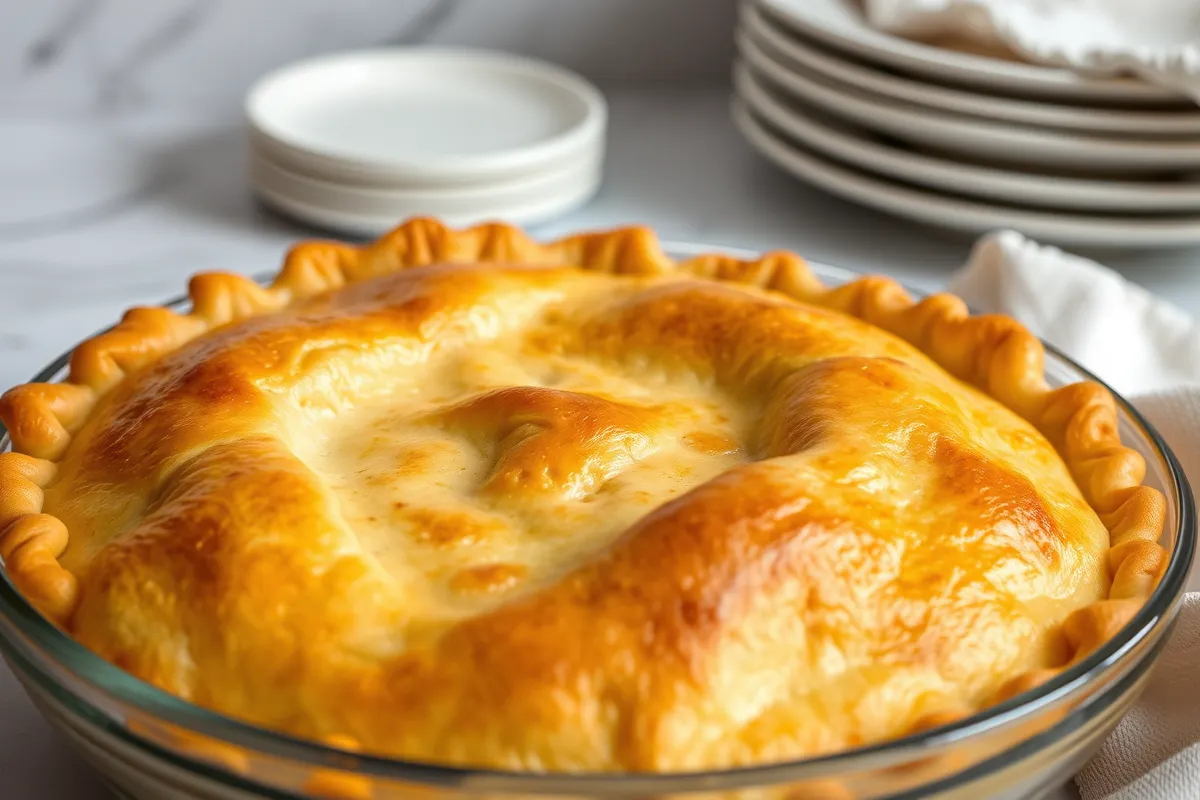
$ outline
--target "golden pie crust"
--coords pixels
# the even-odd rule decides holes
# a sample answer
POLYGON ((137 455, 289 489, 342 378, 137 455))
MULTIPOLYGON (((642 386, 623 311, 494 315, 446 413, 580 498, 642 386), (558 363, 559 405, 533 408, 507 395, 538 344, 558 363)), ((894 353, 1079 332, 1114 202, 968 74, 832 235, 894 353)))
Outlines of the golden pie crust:
POLYGON ((896 283, 876 276, 827 289, 789 252, 747 261, 716 254, 674 263, 643 227, 583 234, 542 245, 504 224, 458 231, 418 218, 365 248, 319 241, 297 245, 268 289, 235 274, 200 274, 190 284, 191 312, 140 307, 74 352, 66 382, 17 386, 0 400, 15 452, 0 455, 0 555, 17 587, 46 615, 107 660, 182 698, 264 726, 395 757, 526 770, 687 770, 759 763, 835 751, 943 724, 1036 685, 1109 639, 1142 605, 1164 569, 1162 495, 1143 485, 1144 460, 1119 442, 1114 399, 1098 384, 1047 388, 1041 343, 1011 318, 969 315, 962 301, 943 293, 916 302, 896 283))

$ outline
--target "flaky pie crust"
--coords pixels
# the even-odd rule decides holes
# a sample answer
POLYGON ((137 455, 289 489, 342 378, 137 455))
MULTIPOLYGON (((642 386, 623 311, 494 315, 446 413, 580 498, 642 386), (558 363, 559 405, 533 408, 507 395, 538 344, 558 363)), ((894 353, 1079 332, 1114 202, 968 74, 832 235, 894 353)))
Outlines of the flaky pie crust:
MULTIPOLYGON (((1167 554, 1157 542, 1166 510, 1161 493, 1141 484, 1146 470, 1142 457, 1119 442, 1115 401, 1104 388, 1091 382, 1050 389, 1043 375, 1044 350, 1039 341, 1017 322, 1001 315, 971 316, 959 298, 943 293, 915 301, 896 281, 870 276, 833 288, 824 287, 796 254, 775 252, 748 261, 716 253, 676 262, 663 253, 652 231, 638 227, 575 235, 545 244, 532 241, 516 228, 497 224, 456 231, 430 219, 413 219, 379 240, 361 248, 325 241, 302 242, 290 252, 280 273, 267 288, 234 273, 198 274, 189 285, 192 310, 182 314, 163 308, 132 308, 115 328, 80 345, 72 355, 68 378, 61 383, 20 385, 0 397, 0 417, 11 435, 13 452, 0 454, 0 554, 15 585, 48 618, 69 630, 81 594, 79 579, 60 564, 70 533, 61 519, 43 512, 44 490, 54 482, 59 462, 95 410, 126 378, 210 331, 249 318, 268 315, 340 288, 407 269, 433 264, 562 265, 597 273, 646 276, 679 274, 750 286, 855 317, 909 342, 953 376, 984 391, 1034 426, 1060 454, 1080 492, 1108 531, 1109 596, 1070 613, 1061 627, 1067 655, 1057 667, 1026 672, 1009 681, 987 702, 998 702, 1037 685, 1094 650, 1126 624, 1149 596, 1166 566, 1167 554)), ((931 713, 912 727, 933 728, 979 709, 950 708, 931 713)), ((513 767, 513 759, 482 754, 477 760, 513 767)), ((662 764, 632 758, 621 765, 654 768, 662 764)), ((266 446, 263 459, 275 457, 266 446)))

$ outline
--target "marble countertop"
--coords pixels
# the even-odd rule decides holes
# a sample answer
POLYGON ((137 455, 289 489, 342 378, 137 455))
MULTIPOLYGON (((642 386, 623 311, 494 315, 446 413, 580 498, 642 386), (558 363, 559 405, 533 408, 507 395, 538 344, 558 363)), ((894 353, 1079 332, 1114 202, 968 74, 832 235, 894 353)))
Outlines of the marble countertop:
MULTIPOLYGON (((260 274, 275 269, 289 243, 315 233, 265 211, 250 198, 245 177, 245 147, 240 125, 173 111, 73 118, 15 117, 0 120, 0 388, 22 382, 75 342, 111 322, 130 304, 151 303, 178 295, 192 272, 216 269, 260 274)), ((713 89, 664 92, 649 90, 613 93, 609 160, 604 188, 591 205, 534 232, 546 237, 577 229, 637 222, 655 226, 664 238, 755 248, 791 248, 811 258, 857 270, 889 273, 920 289, 937 289, 963 260, 971 242, 852 206, 780 175, 742 143, 726 117, 727 93, 713 89)), ((5 798, 106 797, 100 782, 48 731, 5 668, 0 664, 0 770, 5 798)), ((1097 256, 1129 278, 1200 314, 1200 250, 1153 253, 1104 253, 1097 256)))

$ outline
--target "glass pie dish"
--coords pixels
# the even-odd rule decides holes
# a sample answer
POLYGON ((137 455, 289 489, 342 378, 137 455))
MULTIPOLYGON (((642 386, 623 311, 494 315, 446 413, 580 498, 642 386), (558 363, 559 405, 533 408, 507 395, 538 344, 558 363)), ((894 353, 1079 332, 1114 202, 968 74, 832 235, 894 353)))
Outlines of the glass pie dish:
MULTIPOLYGON (((156 689, 97 656, 42 617, 14 588, 6 571, 0 569, 0 650, 40 710, 121 793, 138 798, 335 797, 339 798, 462 797, 790 798, 1037 797, 1063 783, 1086 761, 1140 693, 1178 609, 1195 545, 1195 513, 1191 492, 1176 459, 1159 436, 1128 403, 1116 395, 1122 441, 1146 458, 1146 482, 1168 498, 1162 544, 1171 555, 1165 573, 1144 607, 1119 633, 1084 659, 1039 687, 956 723, 889 742, 798 761, 699 773, 542 774, 446 767, 361 754, 259 728, 204 709, 156 689)), ((1047 346, 1045 374, 1052 387, 1096 378, 1054 349, 1047 346)), ((812 271, 829 286, 858 277, 839 269, 810 263, 812 271)), ((62 356, 34 379, 39 382, 61 380, 68 356, 62 356)), ((667 247, 674 257, 712 252, 714 248, 679 245, 667 247)))

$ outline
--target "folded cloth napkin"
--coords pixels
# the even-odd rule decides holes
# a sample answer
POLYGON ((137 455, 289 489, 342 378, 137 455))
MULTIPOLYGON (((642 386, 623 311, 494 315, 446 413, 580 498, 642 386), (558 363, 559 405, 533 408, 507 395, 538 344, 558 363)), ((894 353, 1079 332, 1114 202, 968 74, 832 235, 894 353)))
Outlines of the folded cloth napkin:
MULTIPOLYGON (((1200 328, 1188 315, 1097 263, 1031 242, 1013 231, 985 235, 974 249, 966 265, 951 280, 949 288, 978 311, 1008 313, 1092 371, 1132 401, 1166 439, 1195 487, 1200 487, 1200 328)), ((1195 800, 1200 794, 1200 566, 1192 574, 1188 592, 1175 629, 1143 697, 1076 779, 1083 800, 1195 800)))
POLYGON ((969 0, 863 0, 867 22, 874 27, 898 35, 921 39, 949 37, 990 45, 1001 44, 1029 62, 1064 67, 1092 75, 1133 74, 1149 82, 1187 94, 1200 102, 1200 8, 1194 0, 969 0))

